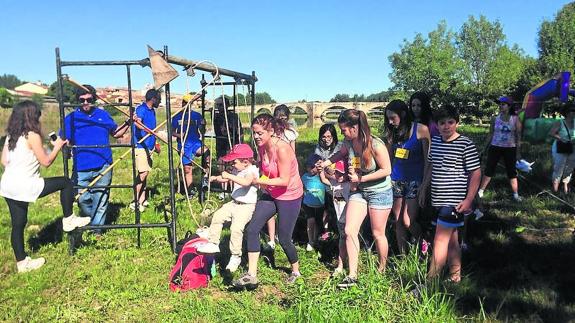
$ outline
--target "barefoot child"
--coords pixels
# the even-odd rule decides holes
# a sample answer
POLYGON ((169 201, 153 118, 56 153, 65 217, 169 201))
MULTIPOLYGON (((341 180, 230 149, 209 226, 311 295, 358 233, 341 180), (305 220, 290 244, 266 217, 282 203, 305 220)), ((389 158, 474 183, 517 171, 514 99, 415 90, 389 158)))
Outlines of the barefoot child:
POLYGON ((259 170, 253 163, 253 152, 250 146, 246 144, 239 144, 233 147, 230 153, 222 157, 223 162, 232 162, 234 170, 230 173, 224 171, 220 176, 211 176, 210 181, 216 181, 222 183, 233 183, 233 189, 231 194, 232 200, 226 203, 214 213, 209 230, 208 243, 199 247, 197 252, 204 253, 216 253, 220 252, 219 244, 222 227, 225 222, 231 221, 230 249, 231 255, 229 262, 226 269, 232 272, 236 271, 241 262, 243 233, 246 225, 251 219, 257 200, 257 188, 252 185, 253 178, 259 178, 259 170))
POLYGON ((446 262, 449 264, 449 280, 453 282, 459 282, 461 278, 461 252, 458 239, 458 228, 464 226, 464 214, 471 213, 474 198, 477 193, 481 176, 480 165, 477 150, 473 142, 468 138, 459 134, 457 130, 459 123, 459 113, 454 107, 448 106, 438 112, 435 117, 441 135, 432 137, 428 165, 425 176, 423 192, 419 194, 424 197, 431 181, 431 197, 432 205, 438 212, 437 225, 434 240, 434 247, 431 265, 427 277, 434 278, 440 275, 446 262))
POLYGON ((325 172, 321 172, 320 175, 322 182, 328 186, 332 192, 333 198, 333 204, 337 219, 337 224, 339 239, 339 243, 338 264, 331 276, 337 276, 344 273, 344 263, 347 262, 347 254, 345 242, 345 207, 350 195, 350 184, 345 173, 346 168, 342 159, 334 164, 335 168, 334 176, 328 176, 325 172))

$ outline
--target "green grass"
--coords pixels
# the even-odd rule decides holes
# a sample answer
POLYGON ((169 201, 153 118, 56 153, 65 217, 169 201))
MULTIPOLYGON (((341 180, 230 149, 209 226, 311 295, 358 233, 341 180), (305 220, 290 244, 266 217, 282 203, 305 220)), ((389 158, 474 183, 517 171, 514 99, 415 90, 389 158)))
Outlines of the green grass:
MULTIPOLYGON (((84 234, 85 243, 74 256, 69 256, 66 235, 56 228, 62 214, 57 195, 49 195, 30 206, 26 238, 27 250, 34 249, 32 256, 44 256, 48 262, 40 270, 26 274, 17 274, 10 242, 10 221, 6 203, 0 202, 0 321, 175 321, 190 322, 241 321, 268 322, 272 321, 341 322, 346 321, 393 322, 512 321, 564 321, 575 315, 572 269, 575 264, 570 233, 561 229, 574 227, 571 211, 563 209, 559 203, 545 196, 536 196, 538 189, 522 182, 520 189, 526 200, 520 204, 511 203, 507 181, 500 172, 490 185, 485 203, 486 219, 471 226, 469 232, 471 251, 463 256, 465 277, 460 285, 454 286, 433 282, 424 290, 420 299, 415 298, 408 292, 425 277, 426 262, 413 251, 405 257, 394 256, 392 247, 388 269, 384 275, 376 273, 376 255, 364 251, 361 255, 360 285, 344 292, 336 289, 337 281, 329 277, 334 260, 326 249, 320 260, 315 253, 306 252, 298 237, 305 236, 305 224, 300 220, 295 235, 304 279, 293 286, 285 285, 289 264, 280 247, 276 249, 276 268, 271 268, 261 259, 259 268, 260 287, 255 291, 233 292, 229 290, 231 279, 238 277, 239 272, 231 276, 223 271, 229 255, 227 231, 223 233, 222 255, 216 257, 220 270, 208 288, 184 293, 171 293, 168 288, 168 275, 174 262, 165 229, 142 229, 142 247, 137 247, 136 229, 109 230, 100 241, 88 234, 84 234), (519 233, 517 227, 527 228, 519 233)), ((165 148, 150 176, 149 186, 154 188, 151 207, 143 214, 142 223, 163 222, 162 206, 169 190, 165 148)), ((548 186, 549 146, 526 146, 528 160, 537 159, 534 172, 528 179, 544 187, 548 186)), ((114 189, 112 193, 110 210, 117 223, 134 223, 134 215, 127 207, 133 197, 130 189, 114 189)), ((177 194, 178 238, 182 237, 185 231, 194 229, 202 207, 194 200, 191 215, 181 196, 177 194)), ((300 165, 317 143, 317 128, 302 129, 297 147, 300 165)), ((123 161, 114 171, 114 184, 129 183, 131 178, 130 161, 123 161)), ((51 168, 43 170, 43 176, 62 175, 62 162, 58 159, 51 168)), ((485 128, 465 127, 461 130, 478 140, 485 132, 485 128)), ((388 236, 391 246, 394 240, 390 230, 388 236)))

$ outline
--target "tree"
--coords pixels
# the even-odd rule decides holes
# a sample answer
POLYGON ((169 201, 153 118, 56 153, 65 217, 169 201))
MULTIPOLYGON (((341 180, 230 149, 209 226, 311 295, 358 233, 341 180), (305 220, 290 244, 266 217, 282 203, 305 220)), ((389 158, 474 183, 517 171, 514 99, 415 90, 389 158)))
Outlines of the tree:
POLYGON ((352 100, 348 94, 337 94, 329 101, 332 102, 351 102, 352 100))
MULTIPOLYGON (((76 87, 70 83, 65 81, 63 83, 64 102, 73 103, 77 103, 77 101, 75 95, 76 87)), ((52 96, 59 100, 59 93, 58 82, 56 81, 50 85, 47 95, 52 96)))
POLYGON ((388 57, 392 68, 390 78, 394 85, 393 90, 409 93, 416 91, 424 91, 433 96, 436 102, 443 104, 456 101, 455 93, 461 93, 457 89, 461 87, 464 80, 465 66, 463 60, 457 55, 454 33, 448 29, 446 23, 442 20, 435 29, 425 37, 421 34, 417 34, 412 42, 404 40, 399 52, 394 53, 388 57))
MULTIPOLYGON (((266 92, 256 92, 255 96, 256 104, 256 105, 265 104, 272 104, 277 102, 266 92)), ((242 93, 238 93, 237 96, 237 106, 251 105, 251 95, 244 96, 242 93)), ((232 102, 230 97, 230 103, 232 102)))
POLYGON ((24 83, 15 76, 16 75, 8 74, 3 74, 0 78, 0 87, 8 89, 13 89, 18 86, 24 83))
POLYGON ((0 88, 0 106, 4 108, 8 108, 13 106, 12 105, 14 104, 14 98, 5 88, 1 87, 0 88))
POLYGON ((544 21, 541 25, 538 34, 538 41, 539 61, 541 69, 545 76, 550 77, 562 71, 569 71, 573 72, 575 68, 575 1, 566 5, 560 10, 552 21, 544 21))

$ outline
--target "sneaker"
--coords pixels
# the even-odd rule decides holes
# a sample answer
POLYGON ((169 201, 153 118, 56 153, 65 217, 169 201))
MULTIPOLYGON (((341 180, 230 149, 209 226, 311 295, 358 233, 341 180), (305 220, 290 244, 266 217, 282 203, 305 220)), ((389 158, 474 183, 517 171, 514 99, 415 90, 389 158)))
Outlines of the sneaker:
POLYGON ((522 202, 523 200, 523 198, 517 194, 515 192, 513 195, 513 200, 516 202, 522 202))
POLYGON ((276 245, 274 241, 268 241, 267 244, 272 250, 274 250, 276 245))
POLYGON ((188 189, 187 193, 188 195, 186 196, 190 199, 193 199, 197 194, 197 189, 195 187, 191 187, 193 188, 188 189))
POLYGON ((333 278, 338 277, 344 274, 345 272, 344 268, 340 267, 338 267, 332 272, 331 277, 333 278))
POLYGON ((141 205, 145 207, 148 207, 149 205, 149 204, 148 200, 145 200, 141 205))
POLYGON ((18 273, 23 273, 32 271, 37 269, 43 266, 45 262, 45 258, 41 257, 34 259, 30 258, 32 257, 27 256, 24 260, 17 262, 17 269, 18 273))
POLYGON ((226 270, 230 271, 232 273, 236 271, 241 263, 241 257, 236 255, 231 255, 227 267, 226 265, 226 270))
POLYGON ((240 276, 240 278, 232 282, 232 286, 236 288, 237 289, 247 289, 249 290, 257 288, 258 284, 259 284, 258 279, 247 272, 240 276))
POLYGON ((288 278, 286 282, 289 284, 293 284, 294 283, 302 276, 301 273, 297 272, 292 272, 288 278))
POLYGON ((479 198, 483 198, 484 194, 484 190, 483 189, 479 189, 477 194, 479 198))
POLYGON ((475 216, 475 219, 476 221, 480 219, 484 216, 484 214, 481 210, 477 209, 476 208, 474 212, 473 212, 475 216))
POLYGON ((201 185, 202 189, 203 190, 207 190, 209 185, 209 180, 207 176, 203 176, 205 177, 202 177, 201 185))
POLYGON ((429 250, 430 243, 428 242, 424 239, 422 239, 421 244, 421 253, 426 256, 429 250))
POLYGON ((218 197, 219 200, 222 201, 225 199, 225 194, 224 192, 220 192, 217 197, 218 197))
POLYGON ((63 230, 64 232, 68 232, 72 231, 78 227, 82 227, 87 225, 91 222, 91 218, 89 217, 80 217, 73 214, 71 215, 62 219, 63 226, 63 230))
MULTIPOLYGON (((140 212, 144 212, 145 210, 145 206, 143 204, 139 204, 139 210, 140 212)), ((135 202, 131 202, 133 203, 130 203, 129 208, 134 211, 135 211, 135 202)))
POLYGON ((202 244, 199 246, 198 246, 197 250, 199 253, 206 254, 212 254, 219 253, 220 251, 220 249, 218 245, 214 243, 210 242, 204 244, 202 244))
POLYGON ((338 288, 343 289, 355 286, 356 284, 357 286, 357 278, 349 277, 351 276, 347 276, 338 284, 338 288))
POLYGON ((209 228, 207 227, 201 227, 196 230, 196 234, 201 238, 208 239, 209 235, 209 228))
POLYGON ((311 252, 315 250, 313 246, 312 245, 308 243, 306 247, 306 251, 311 252))

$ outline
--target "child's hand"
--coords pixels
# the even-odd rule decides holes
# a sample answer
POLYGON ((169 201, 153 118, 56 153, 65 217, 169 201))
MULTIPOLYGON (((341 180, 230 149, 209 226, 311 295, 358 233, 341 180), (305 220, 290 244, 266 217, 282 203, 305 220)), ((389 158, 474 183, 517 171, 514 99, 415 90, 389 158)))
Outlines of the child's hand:
POLYGON ((209 182, 212 182, 217 180, 217 176, 210 176, 209 178, 209 182))
POLYGON ((466 214, 471 212, 473 200, 464 199, 464 200, 459 203, 455 208, 456 211, 460 213, 466 214))
POLYGON ((230 179, 230 173, 226 172, 228 171, 223 171, 221 174, 222 179, 230 179))

